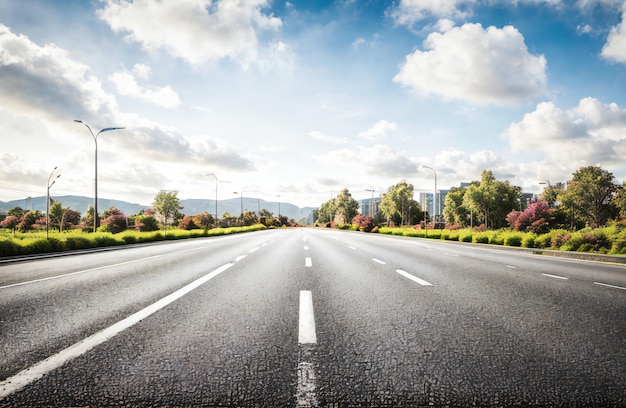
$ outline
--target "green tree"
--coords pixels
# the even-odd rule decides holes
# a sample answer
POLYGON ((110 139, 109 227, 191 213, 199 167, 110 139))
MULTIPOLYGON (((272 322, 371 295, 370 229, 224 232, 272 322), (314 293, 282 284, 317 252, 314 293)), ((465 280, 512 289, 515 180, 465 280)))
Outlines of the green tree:
POLYGON ((178 192, 174 191, 160 191, 155 198, 152 205, 157 214, 157 218, 166 229, 168 225, 173 225, 177 218, 179 218, 179 210, 183 209, 184 207, 180 205, 180 201, 177 196, 178 192))
POLYGON ((484 223, 487 228, 495 229, 507 226, 506 216, 513 210, 520 210, 520 201, 522 197, 520 189, 510 185, 508 181, 502 182, 496 180, 492 171, 484 170, 481 175, 481 182, 474 181, 467 189, 464 195, 463 202, 463 206, 472 212, 477 217, 478 221, 484 223))
POLYGON ((18 206, 8 210, 7 212, 7 216, 14 216, 20 219, 23 217, 26 212, 25 210, 18 206))
POLYGON ((452 187, 446 196, 444 203, 443 214, 445 219, 448 224, 457 225, 461 227, 465 227, 469 224, 470 212, 463 204, 463 199, 466 191, 466 187, 452 187))
POLYGON ((334 219, 337 223, 342 224, 349 224, 354 217, 358 214, 359 204, 352 196, 348 189, 344 188, 334 199, 336 211, 334 219))
POLYGON ((592 227, 599 227, 605 225, 607 221, 615 217, 618 213, 618 209, 614 197, 619 194, 620 186, 613 183, 614 178, 613 174, 596 166, 582 167, 573 173, 573 178, 568 184, 567 190, 564 191, 560 198, 562 203, 572 216, 572 226, 576 225, 576 221, 581 221, 585 224, 592 227))
POLYGON ((387 193, 383 194, 379 210, 388 223, 393 222, 400 225, 418 224, 423 218, 424 214, 419 203, 413 199, 414 191, 414 186, 405 182, 407 181, 402 181, 397 184, 389 187, 387 193))
POLYGON ((250 226, 255 224, 259 222, 256 213, 252 211, 245 211, 243 215, 243 217, 242 222, 244 226, 250 226))
POLYGON ((33 229, 38 220, 46 217, 38 210, 32 210, 27 212, 26 212, 22 218, 20 223, 18 227, 22 232, 28 231, 33 229))

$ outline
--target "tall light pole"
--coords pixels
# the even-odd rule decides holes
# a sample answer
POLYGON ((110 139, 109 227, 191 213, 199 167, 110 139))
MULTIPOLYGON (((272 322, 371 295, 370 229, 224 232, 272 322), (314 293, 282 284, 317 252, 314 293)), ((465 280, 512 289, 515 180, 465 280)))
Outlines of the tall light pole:
POLYGON ((281 212, 281 203, 280 199, 281 195, 276 195, 276 198, 277 196, 279 200, 278 203, 278 217, 280 220, 281 212))
POLYGON ((53 175, 57 168, 56 165, 53 170, 50 174, 48 178, 47 186, 46 211, 46 239, 50 238, 49 237, 49 222, 50 202, 50 189, 52 186, 61 175, 62 174, 58 174, 52 182, 51 181, 53 175))
POLYGON ((215 222, 216 228, 218 225, 218 187, 220 183, 230 183, 229 181, 225 181, 219 180, 215 174, 213 173, 208 173, 210 174, 206 174, 206 176, 212 176, 214 177, 216 182, 215 193, 215 222))
POLYGON ((97 142, 98 136, 102 133, 108 131, 119 130, 126 129, 123 127, 111 127, 102 129, 95 135, 89 126, 81 120, 74 120, 75 122, 83 124, 87 127, 91 134, 94 140, 95 144, 95 169, 94 188, 95 192, 94 197, 94 231, 95 233, 99 225, 98 206, 97 202, 98 194, 98 160, 97 162, 98 154, 98 146, 97 142))
POLYGON ((427 168, 433 171, 434 175, 434 184, 433 205, 433 226, 435 222, 437 214, 437 202, 436 198, 437 192, 437 174, 434 168, 433 168, 429 166, 423 165, 421 167, 423 168, 427 168))

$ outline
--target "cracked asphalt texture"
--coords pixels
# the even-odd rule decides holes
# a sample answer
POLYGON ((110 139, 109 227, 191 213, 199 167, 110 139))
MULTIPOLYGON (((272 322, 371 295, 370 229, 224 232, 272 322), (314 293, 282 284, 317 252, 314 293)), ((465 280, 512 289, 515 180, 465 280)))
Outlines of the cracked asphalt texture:
POLYGON ((0 407, 47 406, 159 406, 271 407, 297 406, 298 366, 304 355, 315 371, 316 387, 314 405, 325 407, 522 406, 626 406, 626 291, 595 285, 595 281, 626 287, 626 267, 555 259, 501 250, 440 242, 312 229, 262 231, 224 238, 198 239, 0 266, 0 286, 93 268, 85 273, 0 290, 0 381, 118 321, 242 255, 247 255, 226 271, 132 327, 0 401, 0 407), (318 343, 303 350, 298 344, 298 303, 300 290, 312 291, 318 343), (433 284, 424 287, 396 273, 399 268, 433 284), (570 279, 555 279, 541 274, 561 275, 570 279), (312 267, 305 267, 304 257, 312 258, 312 267))

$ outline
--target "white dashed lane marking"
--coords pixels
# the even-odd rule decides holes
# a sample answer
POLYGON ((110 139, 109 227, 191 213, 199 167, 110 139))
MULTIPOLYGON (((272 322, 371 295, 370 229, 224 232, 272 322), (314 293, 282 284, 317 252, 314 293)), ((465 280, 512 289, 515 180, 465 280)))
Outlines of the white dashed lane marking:
POLYGON ((305 260, 305 267, 312 267, 312 261, 310 257, 306 257, 305 260))
POLYGON ((405 271, 398 269, 397 268, 396 272, 405 277, 423 286, 433 286, 432 284, 426 281, 416 277, 415 276, 410 274, 405 271))

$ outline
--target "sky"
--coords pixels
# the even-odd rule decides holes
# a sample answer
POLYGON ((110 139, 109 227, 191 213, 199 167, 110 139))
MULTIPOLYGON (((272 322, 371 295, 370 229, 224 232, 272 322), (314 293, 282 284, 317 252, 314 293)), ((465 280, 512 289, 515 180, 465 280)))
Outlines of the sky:
POLYGON ((598 165, 614 174, 616 182, 626 181, 626 6, 623 0, 339 0, 335 1, 217 0, 0 0, 0 201, 45 195, 50 175, 55 181, 50 194, 94 196, 95 143, 86 123, 95 133, 107 127, 126 128, 98 134, 98 197, 150 205, 159 190, 177 191, 180 199, 215 199, 217 179, 219 200, 243 196, 317 207, 346 187, 357 200, 377 196, 404 179, 417 191, 433 191, 434 171, 441 190, 479 179, 482 170, 492 170, 498 180, 507 180, 529 193, 541 193, 541 181, 566 182, 581 166, 598 165))

